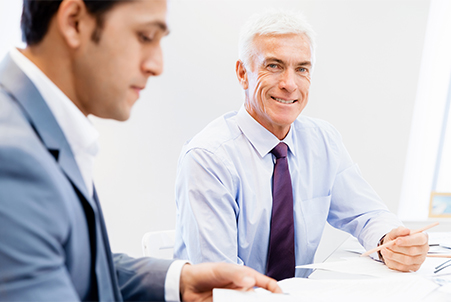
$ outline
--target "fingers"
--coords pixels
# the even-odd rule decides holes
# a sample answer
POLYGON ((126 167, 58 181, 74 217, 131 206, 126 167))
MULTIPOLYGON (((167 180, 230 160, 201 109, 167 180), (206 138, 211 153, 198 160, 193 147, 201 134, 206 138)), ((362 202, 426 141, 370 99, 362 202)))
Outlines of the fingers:
MULTIPOLYGON (((428 235, 424 233, 420 233, 408 236, 411 230, 401 227, 391 231, 386 237, 392 237, 394 244, 381 250, 382 255, 385 263, 389 268, 401 271, 417 271, 425 260, 429 249, 428 242, 428 235)), ((388 242, 385 239, 384 242, 388 242)))
POLYGON ((254 271, 255 285, 256 286, 263 288, 270 291, 274 293, 282 293, 282 289, 278 286, 277 281, 264 275, 258 273, 254 271))
POLYGON ((416 271, 420 268, 426 257, 426 253, 413 255, 405 254, 396 252, 388 248, 381 249, 381 253, 384 259, 385 264, 390 268, 396 270, 406 272, 412 271, 416 271))
POLYGON ((247 291, 252 290, 254 286, 258 286, 275 293, 283 293, 275 280, 259 273, 251 268, 234 264, 218 263, 204 263, 195 265, 185 265, 182 269, 180 280, 180 290, 184 301, 211 301, 213 288, 227 288, 247 291))
POLYGON ((395 244, 389 248, 399 253, 407 254, 410 255, 414 255, 425 254, 429 251, 428 239, 428 235, 424 233, 420 233, 405 237, 399 237, 395 240, 395 244))
POLYGON ((394 229, 387 234, 384 240, 384 243, 388 242, 402 236, 408 236, 410 233, 410 229, 401 226, 395 229, 394 229))
POLYGON ((429 248, 428 246, 417 246, 405 247, 401 247, 394 245, 390 247, 385 248, 388 250, 400 255, 404 255, 412 257, 421 256, 423 255, 425 258, 429 248))
POLYGON ((247 290, 251 289, 255 286, 263 288, 270 291, 274 293, 282 293, 282 291, 275 280, 257 272, 249 267, 227 264, 229 270, 223 270, 229 274, 226 277, 226 279, 233 280, 234 285, 238 288, 243 290, 247 290))

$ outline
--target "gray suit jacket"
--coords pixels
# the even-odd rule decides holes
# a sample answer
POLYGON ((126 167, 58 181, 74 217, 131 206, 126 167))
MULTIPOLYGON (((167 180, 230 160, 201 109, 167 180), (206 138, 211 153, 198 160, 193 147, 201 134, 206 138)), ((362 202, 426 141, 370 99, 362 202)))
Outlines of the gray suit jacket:
POLYGON ((122 254, 111 253, 102 212, 96 194, 92 198, 88 193, 70 147, 62 131, 47 105, 34 85, 8 55, 0 65, 0 300, 66 301, 83 300, 119 301, 124 300, 164 301, 164 281, 171 261, 148 258, 134 259, 122 254))

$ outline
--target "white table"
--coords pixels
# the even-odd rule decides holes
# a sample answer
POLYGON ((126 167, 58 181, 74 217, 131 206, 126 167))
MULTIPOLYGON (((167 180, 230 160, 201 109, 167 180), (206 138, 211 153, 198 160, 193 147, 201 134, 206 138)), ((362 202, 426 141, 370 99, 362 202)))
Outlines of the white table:
MULTIPOLYGON (((349 237, 346 241, 333 252, 325 261, 326 262, 339 261, 343 258, 355 257, 359 257, 358 254, 348 250, 358 250, 362 248, 360 244, 355 237, 349 237)), ((322 270, 315 270, 309 277, 309 279, 364 279, 375 278, 370 276, 364 275, 359 275, 342 273, 322 270)), ((428 296, 422 301, 431 302, 440 302, 451 301, 451 295, 436 290, 428 296)))

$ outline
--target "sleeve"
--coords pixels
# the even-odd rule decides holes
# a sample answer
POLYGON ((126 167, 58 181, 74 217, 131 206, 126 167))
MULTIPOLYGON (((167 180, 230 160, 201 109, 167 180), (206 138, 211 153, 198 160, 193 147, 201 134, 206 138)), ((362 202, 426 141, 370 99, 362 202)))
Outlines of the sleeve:
POLYGON ((167 273, 165 283, 165 301, 180 302, 181 298, 180 287, 180 282, 182 270, 185 265, 190 262, 183 260, 175 260, 170 266, 167 273))
POLYGON ((331 192, 331 205, 328 218, 328 222, 334 227, 345 231, 356 237, 359 241, 367 250, 375 247, 381 238, 392 229, 402 225, 398 218, 392 213, 388 209, 374 190, 364 179, 357 165, 352 160, 348 152, 343 144, 340 136, 337 131, 337 148, 339 156, 338 169, 331 192))
POLYGON ((237 217, 240 211, 235 198, 237 189, 237 179, 232 174, 229 167, 216 155, 206 150, 197 148, 190 150, 183 156, 179 162, 178 172, 176 182, 176 192, 177 214, 175 257, 191 261, 195 264, 205 262, 223 262, 243 264, 242 260, 237 257, 237 217))
POLYGON ((165 293, 165 282, 167 271, 174 260, 164 260, 147 257, 139 258, 133 258, 123 254, 113 254, 113 260, 115 265, 118 283, 124 301, 164 301, 165 293))
POLYGON ((76 301, 80 299, 72 283, 65 265, 65 257, 62 243, 69 234, 69 229, 66 215, 60 215, 64 211, 60 202, 54 202, 65 199, 64 193, 60 191, 50 173, 46 172, 46 167, 38 158, 20 148, 5 147, 0 145, 0 300, 5 301, 76 301))

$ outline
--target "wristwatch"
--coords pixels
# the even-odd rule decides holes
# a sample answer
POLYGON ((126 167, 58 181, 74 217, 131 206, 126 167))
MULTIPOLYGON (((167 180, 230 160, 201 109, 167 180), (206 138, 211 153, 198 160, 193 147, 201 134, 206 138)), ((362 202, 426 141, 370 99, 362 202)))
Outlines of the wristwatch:
MULTIPOLYGON (((385 262, 381 253, 380 250, 377 252, 379 259, 380 260, 385 264, 385 262)), ((379 246, 383 244, 385 236, 387 235, 385 234, 379 241, 377 246, 379 246)))

